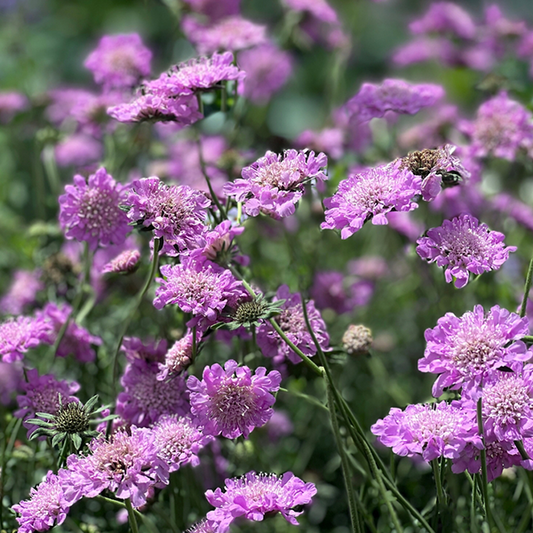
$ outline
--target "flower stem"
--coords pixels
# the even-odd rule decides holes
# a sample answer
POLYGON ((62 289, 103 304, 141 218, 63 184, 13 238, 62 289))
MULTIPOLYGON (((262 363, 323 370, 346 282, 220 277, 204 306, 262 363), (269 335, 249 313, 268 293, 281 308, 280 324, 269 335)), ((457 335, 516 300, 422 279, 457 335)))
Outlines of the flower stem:
POLYGON ((482 491, 487 522, 489 526, 489 530, 493 531, 493 522, 488 493, 488 482, 487 465, 486 450, 484 432, 482 414, 482 400, 480 397, 477 403, 477 413, 478 429, 479 433, 482 438, 484 447, 480 452, 482 475, 482 482, 481 487, 482 491))
POLYGON ((526 314, 527 303, 533 279, 533 257, 530 261, 526 277, 526 279, 523 298, 519 314, 523 318, 526 314))
POLYGON ((132 533, 139 533, 138 525, 136 519, 135 514, 130 498, 125 499, 125 504, 128 514, 128 519, 130 527, 132 533))
POLYGON ((437 515, 440 515, 444 508, 444 494, 442 486, 442 481, 438 462, 437 458, 431 461, 433 470, 434 478, 436 486, 437 500, 437 515))

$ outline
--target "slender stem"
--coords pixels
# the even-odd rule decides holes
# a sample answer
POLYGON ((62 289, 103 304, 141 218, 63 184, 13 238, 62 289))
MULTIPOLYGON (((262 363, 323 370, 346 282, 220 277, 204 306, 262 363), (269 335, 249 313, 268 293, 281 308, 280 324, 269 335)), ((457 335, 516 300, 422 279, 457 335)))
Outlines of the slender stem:
POLYGON ((524 290, 524 294, 520 310, 519 317, 525 317, 526 313, 527 303, 533 279, 533 257, 530 261, 526 277, 525 287, 524 290))
POLYGON ((482 400, 480 397, 477 403, 477 413, 478 429, 479 433, 482 438, 484 447, 480 452, 481 459, 482 479, 482 483, 481 487, 483 496, 486 518, 489 526, 489 530, 492 530, 493 521, 490 506, 488 492, 488 480, 487 467, 486 452, 482 413, 482 400))
POLYGON ((22 423, 22 419, 17 418, 13 418, 6 429, 5 433, 2 435, 3 439, 2 450, 0 462, 0 529, 3 529, 3 505, 4 485, 4 481, 6 473, 6 467, 9 456, 10 457, 17 435, 22 423), (8 443, 8 435, 10 435, 8 443))
POLYGON ((191 362, 194 363, 197 353, 197 326, 192 327, 192 341, 191 358, 191 362))
POLYGON ((42 154, 43 165, 44 165, 46 175, 48 179, 50 187, 55 196, 59 195, 61 191, 61 182, 59 174, 55 157, 54 146, 51 144, 46 144, 43 149, 42 154))
POLYGON ((132 533, 139 533, 138 525, 136 520, 135 513, 129 497, 125 501, 125 505, 128 512, 128 519, 130 527, 132 533))
POLYGON ((203 116, 204 112, 204 108, 203 103, 202 96, 200 92, 198 92, 196 96, 197 96, 198 108, 199 111, 203 116))
POLYGON ((474 533, 478 531, 478 525, 476 519, 476 508, 477 484, 477 477, 472 480, 472 476, 468 476, 470 481, 472 485, 472 494, 470 512, 470 524, 471 532, 474 533))
POLYGON ((522 459, 525 460, 529 460, 530 458, 524 447, 523 442, 521 441, 515 440, 514 443, 520 454, 522 459))
POLYGON ((526 342, 533 343, 533 336, 525 336, 520 339, 524 342, 526 342))
POLYGON ((442 486, 442 481, 438 462, 437 458, 431 461, 436 486, 437 500, 437 514, 440 515, 444 508, 444 494, 442 486))
POLYGON ((221 111, 225 113, 227 110, 227 92, 226 83, 228 82, 223 82, 221 90, 221 111))

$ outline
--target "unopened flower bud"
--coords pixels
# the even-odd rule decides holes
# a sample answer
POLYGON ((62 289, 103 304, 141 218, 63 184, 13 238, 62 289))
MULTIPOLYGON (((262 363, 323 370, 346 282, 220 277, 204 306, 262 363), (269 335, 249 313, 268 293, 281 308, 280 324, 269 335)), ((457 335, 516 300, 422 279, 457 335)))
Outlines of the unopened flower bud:
POLYGON ((355 325, 351 324, 344 334, 342 339, 344 351, 351 355, 359 355, 367 353, 373 341, 372 333, 370 329, 362 325, 355 325))

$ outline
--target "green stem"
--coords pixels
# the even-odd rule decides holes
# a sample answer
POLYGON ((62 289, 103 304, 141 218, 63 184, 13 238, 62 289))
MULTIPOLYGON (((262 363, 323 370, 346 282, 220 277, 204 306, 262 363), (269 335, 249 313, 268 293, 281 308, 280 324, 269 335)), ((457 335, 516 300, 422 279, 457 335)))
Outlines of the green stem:
POLYGON ((45 173, 49 182, 50 188, 56 197, 61 193, 61 182, 59 174, 55 157, 54 146, 51 144, 46 144, 43 149, 42 154, 43 165, 45 169, 45 173))
POLYGON ((221 93, 221 111, 225 113, 227 110, 227 90, 226 85, 227 81, 222 84, 221 93))
POLYGON ((444 508, 444 494, 442 486, 442 482, 440 470, 438 462, 439 460, 435 459, 431 461, 436 486, 437 500, 437 515, 440 515, 444 508))
POLYGON ((493 531, 493 522, 488 493, 488 480, 487 467, 486 452, 482 413, 482 400, 480 397, 477 403, 477 412, 478 430, 483 442, 483 448, 480 452, 482 476, 482 483, 481 487, 483 496, 484 505, 486 518, 489 526, 489 530, 493 531))
POLYGON ((203 103, 202 96, 200 92, 198 92, 196 96, 197 96, 198 108, 199 111, 203 116, 204 112, 204 108, 203 103))
POLYGON ((125 505, 128 512, 128 519, 130 527, 132 533, 139 533, 138 525, 136 520, 135 513, 129 497, 125 501, 125 505))
POLYGON ((525 317, 526 313, 527 303, 533 279, 533 259, 531 259, 529 265, 526 277, 525 287, 524 290, 524 294, 520 310, 519 317, 525 317))
POLYGON ((518 441, 514 441, 514 443, 520 454, 522 459, 525 460, 529 460, 530 458, 524 447, 523 443, 524 442, 516 440, 518 441))
POLYGON ((6 429, 5 432, 2 436, 3 443, 0 464, 0 531, 3 527, 3 506, 4 484, 4 480, 6 472, 6 467, 8 459, 11 455, 15 440, 22 424, 22 419, 17 418, 13 418, 6 429), (10 435, 8 443, 7 436, 10 435))
POLYGON ((526 342, 533 343, 533 336, 525 336, 520 339, 524 342, 526 342))

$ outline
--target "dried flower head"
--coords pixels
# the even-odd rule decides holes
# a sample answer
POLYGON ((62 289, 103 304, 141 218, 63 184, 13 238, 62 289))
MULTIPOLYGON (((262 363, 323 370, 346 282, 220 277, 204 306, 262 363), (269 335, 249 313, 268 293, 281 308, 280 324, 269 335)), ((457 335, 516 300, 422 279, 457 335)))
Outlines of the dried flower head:
POLYGON ((350 355, 359 355, 368 353, 373 341, 372 333, 370 329, 365 326, 351 324, 342 336, 343 349, 350 355))

